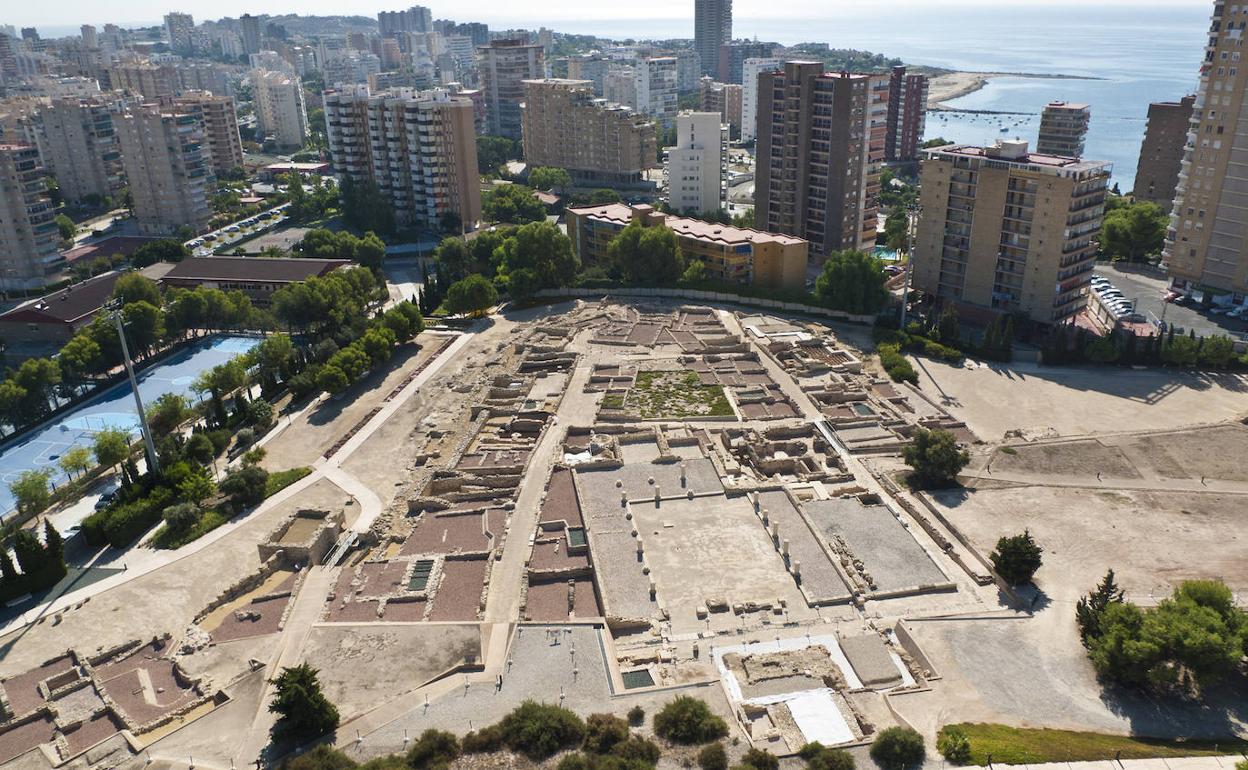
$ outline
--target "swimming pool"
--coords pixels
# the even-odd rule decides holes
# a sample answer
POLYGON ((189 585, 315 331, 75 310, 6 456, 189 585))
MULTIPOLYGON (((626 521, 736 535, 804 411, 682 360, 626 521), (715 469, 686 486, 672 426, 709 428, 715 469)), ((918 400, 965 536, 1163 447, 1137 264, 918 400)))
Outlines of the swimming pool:
MULTIPOLYGON (((95 433, 106 428, 120 428, 137 436, 139 422, 128 380, 123 382, 70 412, 63 414, 10 444, 0 454, 0 518, 14 510, 15 502, 8 485, 26 470, 44 468, 52 470, 52 484, 59 485, 68 479, 56 461, 73 446, 92 447, 95 433)), ((259 342, 259 338, 239 336, 221 336, 203 340, 137 373, 139 392, 147 408, 163 394, 176 393, 195 400, 191 385, 198 374, 251 349, 259 342)))

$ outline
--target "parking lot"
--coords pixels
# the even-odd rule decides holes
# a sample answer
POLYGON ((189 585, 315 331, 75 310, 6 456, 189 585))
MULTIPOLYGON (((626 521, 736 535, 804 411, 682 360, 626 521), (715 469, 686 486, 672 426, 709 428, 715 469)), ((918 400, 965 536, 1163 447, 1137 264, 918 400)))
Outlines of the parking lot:
POLYGON ((1197 335, 1223 335, 1240 336, 1248 333, 1248 320, 1228 318, 1224 315, 1213 315, 1207 310, 1164 302, 1163 297, 1169 286, 1169 280, 1160 273, 1127 272, 1111 265, 1098 265, 1094 273, 1103 276, 1121 291, 1126 299, 1135 301, 1138 312, 1150 321, 1163 319, 1185 331, 1195 329, 1197 335))
MULTIPOLYGON (((215 230, 185 243, 195 256, 206 256, 221 248, 243 241, 254 236, 256 232, 273 227, 284 221, 287 204, 283 204, 263 213, 271 214, 266 218, 262 218, 263 214, 250 218, 250 223, 246 220, 215 230)), ((247 250, 251 251, 251 244, 247 244, 247 250)))

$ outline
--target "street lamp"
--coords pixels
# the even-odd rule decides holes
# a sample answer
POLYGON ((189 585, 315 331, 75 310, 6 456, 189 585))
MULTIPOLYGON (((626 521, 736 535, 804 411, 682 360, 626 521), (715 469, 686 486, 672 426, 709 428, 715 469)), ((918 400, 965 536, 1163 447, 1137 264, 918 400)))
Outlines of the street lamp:
POLYGON ((918 218, 921 212, 921 206, 916 203, 912 203, 907 206, 907 261, 903 286, 902 301, 899 330, 905 331, 908 305, 908 296, 913 270, 913 254, 914 242, 917 236, 917 226, 918 218))
POLYGON ((144 440, 147 457, 148 469, 153 472, 159 473, 159 464, 154 444, 136 379, 125 335, 122 316, 122 305, 119 300, 113 299, 106 303, 104 307, 117 329, 123 356, 123 361, 132 391, 140 422, 141 432, 144 440))

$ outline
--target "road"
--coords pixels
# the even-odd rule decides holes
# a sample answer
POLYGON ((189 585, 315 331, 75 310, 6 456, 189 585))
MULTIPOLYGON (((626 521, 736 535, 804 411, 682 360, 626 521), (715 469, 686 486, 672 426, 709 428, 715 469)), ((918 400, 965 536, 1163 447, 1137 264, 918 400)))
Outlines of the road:
POLYGON ((1212 315, 1208 311, 1164 302, 1162 298, 1169 285, 1169 280, 1159 274, 1128 272, 1109 265, 1098 265, 1094 273, 1103 276, 1121 290, 1126 299, 1136 301, 1137 310, 1151 320, 1164 317, 1167 323, 1175 324, 1183 330, 1194 329, 1197 335, 1238 335, 1248 333, 1248 320, 1228 318, 1224 315, 1212 315))

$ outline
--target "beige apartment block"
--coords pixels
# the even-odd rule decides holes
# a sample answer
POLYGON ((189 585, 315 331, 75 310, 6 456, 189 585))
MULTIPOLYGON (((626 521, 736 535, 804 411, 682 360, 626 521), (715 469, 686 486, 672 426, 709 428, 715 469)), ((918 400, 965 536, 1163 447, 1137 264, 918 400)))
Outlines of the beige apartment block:
POLYGON ((629 184, 639 182, 644 171, 657 165, 657 141, 654 123, 631 109, 594 96, 592 81, 564 79, 525 80, 525 100, 521 110, 525 161, 532 166, 550 166, 567 169, 577 183, 629 184))
POLYGON ((1164 254, 1174 286, 1182 290, 1205 290, 1219 294, 1248 295, 1248 234, 1245 230, 1245 212, 1248 208, 1248 170, 1241 160, 1248 148, 1248 135, 1242 127, 1242 112, 1246 108, 1245 93, 1248 88, 1248 67, 1240 61, 1248 7, 1218 2, 1214 7, 1198 92, 1195 99, 1164 254))
POLYGON ((39 111, 38 136, 41 159, 48 172, 55 176, 64 200, 79 201, 91 195, 115 198, 125 185, 125 180, 120 148, 115 132, 111 103, 105 97, 91 99, 73 98, 55 99, 39 111))
POLYGON ((41 163, 38 149, 32 145, 0 144, 0 289, 6 292, 18 288, 35 288, 43 286, 46 275, 54 270, 63 259, 58 252, 59 235, 55 219, 58 210, 47 195, 47 178, 41 163))
POLYGON ((485 96, 487 112, 487 134, 520 140, 522 136, 520 105, 524 98, 524 81, 543 78, 545 74, 543 46, 536 44, 529 44, 517 39, 492 40, 489 45, 478 48, 480 85, 485 96))
POLYGON ((169 102, 177 112, 190 112, 200 117, 203 121, 209 164, 215 174, 220 175, 243 166, 244 159, 234 99, 229 96, 217 95, 204 91, 186 91, 169 102))
POLYGON ((708 77, 703 77, 699 84, 699 96, 700 110, 704 112, 716 112, 720 114, 722 122, 730 126, 731 136, 735 138, 741 136, 743 115, 743 85, 717 82, 708 77))
POLYGON ((1086 136, 1090 120, 1090 110, 1087 104, 1072 103, 1061 101, 1054 101, 1047 104, 1042 111, 1036 150, 1039 154, 1078 158, 1083 156, 1086 136))
POLYGON ((438 90, 395 89, 372 95, 365 86, 349 89, 325 91, 324 100, 330 152, 335 170, 359 182, 372 181, 392 203, 399 224, 442 229, 473 228, 481 216, 481 205, 473 101, 438 90))
POLYGON ((924 151, 921 169, 921 211, 913 257, 913 287, 978 314, 983 320, 995 314, 1021 313, 1040 324, 1058 323, 1080 312, 1086 306, 1087 290, 1095 262, 1111 163, 1030 152, 1026 141, 999 141, 993 146, 949 145, 924 151))
POLYGON ((212 214, 208 199, 209 160, 203 119, 194 113, 178 113, 150 104, 136 107, 114 117, 130 191, 134 202, 134 211, 141 233, 149 235, 171 235, 184 225, 198 231, 205 228, 212 214))
POLYGON ((303 89, 298 77, 284 72, 253 70, 250 77, 253 88, 253 94, 258 128, 266 137, 271 136, 279 149, 290 150, 302 147, 308 134, 308 124, 303 89))
POLYGON ((812 253, 818 258, 842 249, 873 249, 876 236, 880 165, 884 159, 889 89, 889 74, 824 73, 822 62, 790 61, 780 70, 759 74, 756 155, 755 217, 759 227, 808 239, 812 253))

